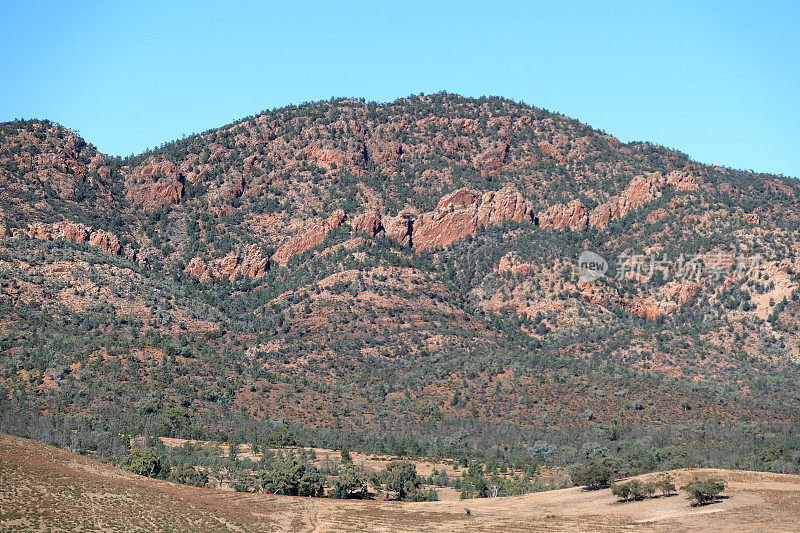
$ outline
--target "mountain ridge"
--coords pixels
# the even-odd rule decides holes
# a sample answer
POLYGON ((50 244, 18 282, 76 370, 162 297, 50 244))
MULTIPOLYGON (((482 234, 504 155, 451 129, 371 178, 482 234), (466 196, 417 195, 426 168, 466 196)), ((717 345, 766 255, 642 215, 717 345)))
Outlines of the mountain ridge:
POLYGON ((673 421, 730 427, 752 423, 790 428, 800 414, 799 253, 797 241, 800 188, 794 179, 703 165, 680 153, 645 143, 626 143, 568 118, 501 98, 470 99, 442 93, 377 104, 345 99, 275 109, 124 159, 107 157, 64 128, 40 121, 0 125, 0 291, 4 297, 1 331, 3 411, 81 417, 108 430, 124 419, 120 433, 157 426, 165 436, 184 436, 235 420, 281 420, 304 427, 431 436, 446 426, 451 441, 517 446, 539 433, 619 445, 595 434, 610 424, 634 442, 646 427, 669 427, 673 421), (678 279, 675 267, 655 275, 636 275, 620 258, 690 258, 725 275, 678 279), (579 278, 577 260, 588 249, 609 260, 609 275, 590 283, 579 278), (738 256, 764 259, 758 270, 738 275, 738 256), (188 419, 158 425, 169 407, 189 410, 188 419))

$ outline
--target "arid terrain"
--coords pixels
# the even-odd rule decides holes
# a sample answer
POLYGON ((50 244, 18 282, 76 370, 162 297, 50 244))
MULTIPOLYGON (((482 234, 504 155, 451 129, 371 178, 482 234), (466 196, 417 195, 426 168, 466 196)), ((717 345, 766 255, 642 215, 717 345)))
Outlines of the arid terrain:
POLYGON ((800 518, 800 476, 710 469, 684 469, 671 472, 679 484, 698 478, 721 477, 729 484, 722 501, 708 506, 692 507, 684 494, 620 504, 609 490, 590 491, 574 488, 520 496, 463 501, 416 503, 367 501, 363 502, 239 493, 197 488, 142 477, 78 455, 33 441, 2 434, 0 440, 0 528, 4 531, 66 531, 78 529, 112 531, 167 529, 186 531, 511 531, 677 531, 796 531, 800 518))
POLYGON ((800 474, 800 185, 792 178, 705 164, 677 151, 647 142, 625 142, 576 120, 509 99, 436 93, 377 103, 349 97, 276 108, 124 158, 103 154, 75 131, 43 119, 0 123, 0 431, 59 446, 64 452, 9 438, 3 481, 13 491, 2 513, 23 529, 39 527, 37 520, 62 521, 66 529, 93 525, 192 528, 374 529, 657 528, 786 527, 794 521, 794 479, 779 474, 800 474), (620 478, 673 470, 682 481, 712 473, 699 467, 770 472, 761 475, 724 471, 731 497, 706 508, 691 508, 684 495, 617 505, 607 491, 586 492, 570 486, 592 469, 620 478), (354 502, 378 494, 409 500, 354 502), (601 271, 586 277, 585 253, 601 271), (150 480, 104 465, 119 465, 150 480))

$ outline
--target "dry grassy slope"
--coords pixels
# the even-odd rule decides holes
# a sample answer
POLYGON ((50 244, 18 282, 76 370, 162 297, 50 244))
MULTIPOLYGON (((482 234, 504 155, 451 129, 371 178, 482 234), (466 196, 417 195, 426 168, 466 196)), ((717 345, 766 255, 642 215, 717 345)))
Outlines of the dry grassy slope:
POLYGON ((219 530, 242 531, 618 531, 625 528, 640 531, 795 531, 800 518, 800 476, 721 470, 681 470, 672 472, 679 484, 698 477, 718 476, 728 481, 727 499, 708 507, 692 508, 684 495, 623 504, 616 503, 608 490, 588 492, 575 488, 508 498, 423 503, 363 502, 232 493, 191 487, 140 477, 91 459, 26 439, 0 434, 0 526, 4 531, 97 529, 112 531, 154 530, 209 531, 219 530))

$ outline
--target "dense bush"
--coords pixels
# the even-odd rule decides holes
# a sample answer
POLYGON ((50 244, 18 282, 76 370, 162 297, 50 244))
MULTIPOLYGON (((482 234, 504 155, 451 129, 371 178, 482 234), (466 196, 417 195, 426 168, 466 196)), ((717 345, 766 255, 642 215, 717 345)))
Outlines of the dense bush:
POLYGON ((172 467, 166 479, 169 481, 200 487, 204 487, 208 485, 209 481, 208 475, 203 471, 189 465, 177 465, 172 467))
POLYGON ((127 454, 120 458, 119 462, 119 466, 124 469, 143 476, 158 478, 164 478, 168 476, 170 472, 170 467, 162 461, 162 458, 153 450, 144 450, 136 448, 132 448, 127 454))
POLYGON ((690 499, 693 500, 693 505, 705 505, 716 501, 721 492, 725 490, 726 484, 722 479, 716 478, 710 478, 703 481, 696 479, 682 488, 687 491, 690 499))
POLYGON ((609 487, 617 476, 616 469, 612 466, 610 461, 598 458, 573 468, 570 472, 570 476, 574 484, 579 486, 583 486, 588 490, 596 490, 609 487))

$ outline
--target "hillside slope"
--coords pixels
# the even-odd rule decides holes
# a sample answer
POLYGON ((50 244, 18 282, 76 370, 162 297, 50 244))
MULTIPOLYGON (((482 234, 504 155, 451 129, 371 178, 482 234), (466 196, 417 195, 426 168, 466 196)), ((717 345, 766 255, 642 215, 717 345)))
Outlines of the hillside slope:
MULTIPOLYGON (((800 472, 800 456, 792 439, 800 411, 800 331, 798 227, 800 188, 795 180, 704 165, 674 151, 644 143, 622 143, 575 120, 500 98, 471 99, 441 93, 380 104, 342 99, 276 109, 124 159, 104 156, 67 129, 42 120, 7 123, 0 128, 0 402, 7 426, 26 425, 27 433, 45 438, 51 427, 195 438, 209 431, 263 432, 280 420, 313 430, 401 436, 408 447, 446 449, 524 447, 543 436, 574 448, 574 461, 583 442, 598 442, 617 451, 664 427, 663 447, 689 442, 699 433, 715 444, 713 464, 730 456, 730 443, 742 450, 739 466, 800 472), (580 278, 577 260, 585 249, 602 255, 610 265, 608 275, 590 283, 580 278), (747 447, 778 445, 792 448, 785 453, 758 453, 747 447), (760 427, 765 438, 755 443, 749 424, 760 427)), ((701 461, 690 450, 635 459, 643 465, 687 466, 701 461)))
POLYGON ((521 496, 468 501, 420 503, 362 502, 235 493, 184 486, 141 477, 75 454, 32 441, 0 434, 0 480, 4 488, 0 495, 0 525, 5 531, 49 529, 54 531, 84 529, 139 531, 168 530, 195 531, 491 531, 612 531, 633 527, 640 531, 695 531, 748 530, 793 531, 800 517, 800 476, 713 470, 673 471, 680 484, 696 477, 720 476, 728 482, 727 499, 710 506, 692 509, 685 495, 621 504, 606 490, 587 492, 575 488, 521 496))

